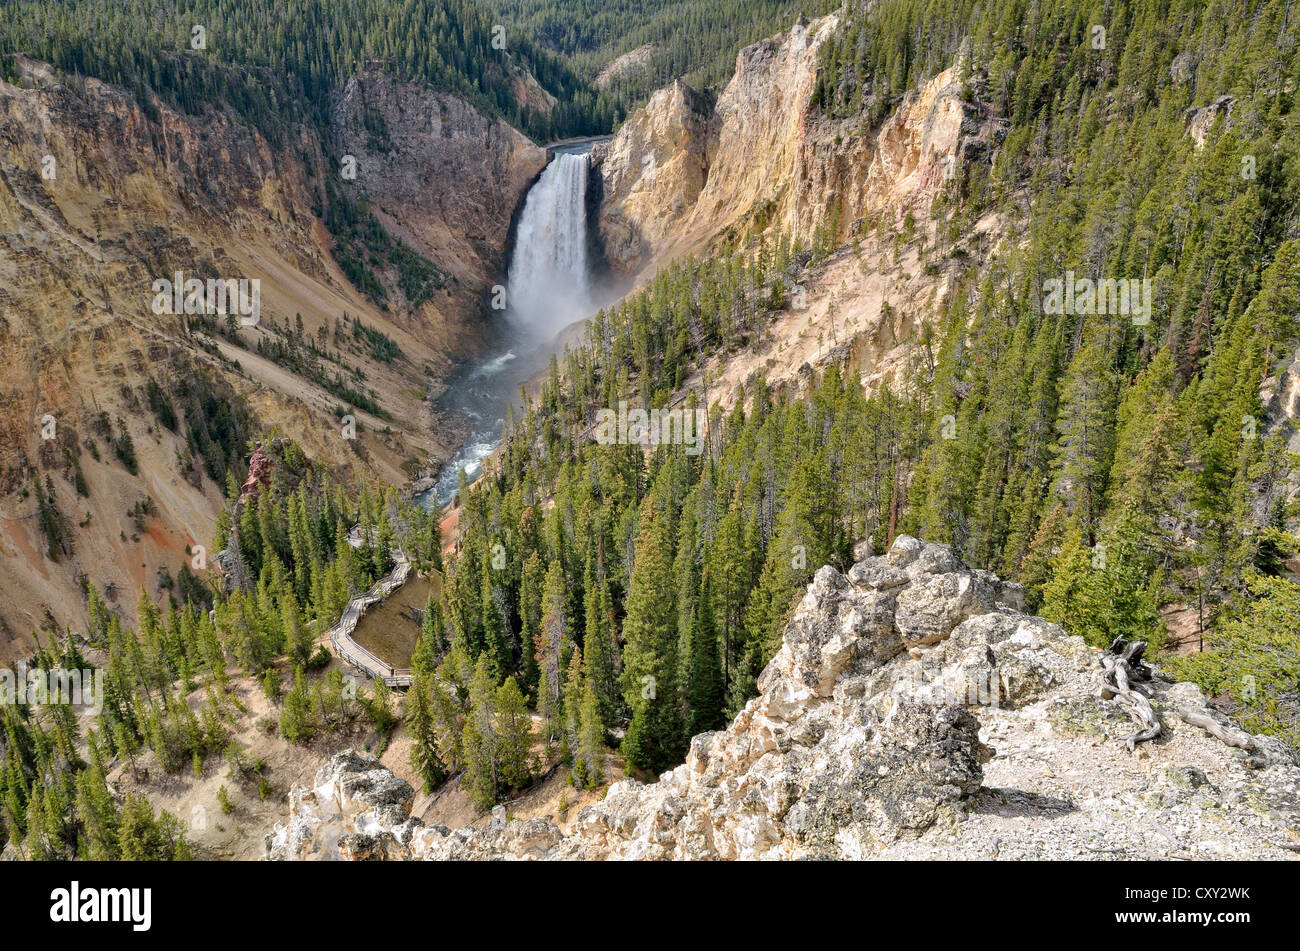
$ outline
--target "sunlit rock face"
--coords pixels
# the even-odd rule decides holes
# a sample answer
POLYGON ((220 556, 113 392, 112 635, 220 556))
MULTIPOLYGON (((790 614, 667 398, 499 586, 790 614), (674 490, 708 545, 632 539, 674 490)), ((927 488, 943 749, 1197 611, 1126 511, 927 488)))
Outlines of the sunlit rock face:
POLYGON ((614 271, 628 277, 651 263, 699 251, 720 236, 774 231, 799 243, 810 243, 817 229, 834 226, 844 239, 861 219, 881 216, 894 223, 908 214, 923 221, 934 199, 973 162, 983 161, 1000 140, 1004 126, 981 103, 975 87, 962 87, 958 65, 942 71, 905 97, 880 125, 864 129, 860 119, 836 120, 823 115, 813 102, 820 48, 839 26, 834 15, 810 22, 800 19, 788 31, 742 49, 732 78, 714 102, 679 81, 656 92, 646 105, 632 114, 611 142, 596 147, 592 158, 602 180, 602 202, 596 225, 614 271))

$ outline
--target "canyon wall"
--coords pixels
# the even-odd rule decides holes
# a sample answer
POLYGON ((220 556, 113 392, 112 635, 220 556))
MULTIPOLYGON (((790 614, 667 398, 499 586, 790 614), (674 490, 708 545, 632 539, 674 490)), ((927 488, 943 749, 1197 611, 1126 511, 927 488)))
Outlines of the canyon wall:
POLYGON ((429 405, 458 359, 483 346, 483 294, 501 271, 511 211, 545 161, 545 152, 503 123, 488 120, 454 97, 364 74, 348 85, 334 104, 340 142, 361 158, 355 186, 393 233, 449 276, 446 286, 416 308, 407 306, 392 268, 375 266, 388 295, 383 307, 361 294, 340 270, 322 220, 323 176, 340 173, 312 125, 290 126, 279 144, 228 110, 187 115, 156 101, 146 110, 125 90, 90 79, 67 85, 44 64, 19 57, 21 83, 0 83, 0 355, 6 367, 0 406, 0 663, 28 653, 33 629, 46 622, 77 627, 85 622, 82 580, 110 590, 115 609, 131 619, 138 589, 158 597, 161 567, 174 576, 192 546, 209 544, 223 489, 194 462, 188 428, 203 421, 181 418, 174 429, 163 426, 146 393, 156 384, 165 397, 205 386, 216 405, 246 402, 257 430, 273 426, 345 476, 361 473, 399 485, 455 449, 459 433, 431 425, 429 405), (178 316, 153 313, 153 282, 179 271, 187 278, 257 279, 261 287, 260 322, 223 334, 189 333, 178 316), (339 417, 350 389, 373 400, 384 416, 356 409, 357 439, 344 439, 339 417), (70 540, 51 558, 39 496, 48 494, 70 540), (378 355, 343 315, 391 338, 400 355, 378 355), (114 453, 129 434, 136 458, 134 474, 114 453), (367 121, 388 130, 387 146, 359 134, 367 121))
POLYGON ((490 120, 463 101, 418 84, 402 83, 380 72, 366 72, 350 80, 332 103, 330 126, 335 153, 357 158, 355 186, 371 205, 386 228, 453 276, 450 298, 455 302, 441 327, 428 328, 435 338, 455 329, 489 286, 505 274, 507 237, 513 210, 547 163, 547 152, 502 120, 490 120))
POLYGON ((820 225, 834 226, 836 239, 847 238, 864 219, 884 218, 892 225, 909 213, 922 220, 946 184, 970 163, 987 160, 1000 137, 1001 125, 959 80, 960 68, 954 64, 905 97, 879 128, 864 128, 859 118, 839 120, 822 115, 813 102, 820 48, 839 26, 835 15, 811 22, 801 19, 787 32, 747 47, 738 54, 735 73, 714 104, 679 82, 656 93, 645 106, 633 113, 611 142, 597 147, 593 159, 603 177, 605 200, 597 223, 613 267, 628 277, 670 258, 701 252, 719 239, 773 232, 807 244, 820 225))
POLYGON ((983 99, 980 76, 962 83, 960 61, 904 96, 879 127, 824 115, 813 102, 820 48, 839 26, 835 15, 810 22, 800 19, 786 32, 741 50, 734 75, 714 103, 680 82, 659 91, 592 155, 605 192, 596 223, 612 270, 633 284, 673 259, 740 247, 750 238, 782 236, 809 247, 820 234, 828 245, 841 247, 792 292, 789 309, 742 353, 712 354, 686 385, 710 401, 730 405, 739 387, 761 373, 770 384, 801 389, 831 361, 847 367, 869 386, 894 384, 908 377, 918 331, 937 317, 963 266, 981 267, 1011 229, 998 215, 988 215, 957 236, 940 235, 930 211, 948 188, 958 189, 971 170, 991 162, 1007 125, 983 99))

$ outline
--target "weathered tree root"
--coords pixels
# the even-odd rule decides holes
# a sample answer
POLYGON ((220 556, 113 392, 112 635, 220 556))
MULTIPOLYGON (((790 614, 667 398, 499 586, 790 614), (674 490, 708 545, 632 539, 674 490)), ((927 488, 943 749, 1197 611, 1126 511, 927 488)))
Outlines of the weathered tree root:
POLYGON ((1199 727, 1229 746, 1242 749, 1248 752, 1253 752, 1256 748, 1256 743, 1248 734, 1223 725, 1206 713, 1180 711, 1181 718, 1189 724, 1199 727))
POLYGON ((1162 726, 1146 695, 1147 685, 1152 679, 1152 669, 1142 660, 1147 644, 1142 641, 1129 642, 1118 636, 1109 648, 1100 655, 1100 662, 1103 669, 1100 678, 1100 696, 1106 700, 1116 700, 1141 729, 1124 740, 1126 746, 1131 753, 1138 743, 1152 740, 1162 734, 1162 726))

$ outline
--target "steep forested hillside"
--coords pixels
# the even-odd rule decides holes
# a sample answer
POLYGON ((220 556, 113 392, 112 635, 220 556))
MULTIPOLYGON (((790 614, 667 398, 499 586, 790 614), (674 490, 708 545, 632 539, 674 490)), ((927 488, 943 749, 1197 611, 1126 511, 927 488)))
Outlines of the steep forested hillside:
POLYGON ((0 706, 0 844, 13 841, 23 858, 166 859, 191 856, 181 825, 134 794, 117 803, 106 782, 115 758, 137 776, 137 761, 148 754, 165 775, 188 768, 197 778, 223 761, 231 788, 251 783, 267 796, 265 764, 234 739, 235 723, 248 712, 230 686, 230 662, 282 707, 278 731, 293 744, 348 729, 361 716, 388 732, 395 721, 384 684, 365 694, 347 688, 337 665, 308 684, 305 674, 330 664, 328 648, 311 649, 316 636, 338 618, 348 600, 393 567, 391 548, 400 547, 421 571, 441 564, 437 518, 398 500, 395 491, 348 490, 292 443, 274 439, 259 451, 264 482, 244 491, 229 472, 229 495, 214 544, 234 587, 213 591, 186 565, 174 585, 175 595, 165 607, 139 591, 139 631, 129 629, 93 585, 87 585, 90 624, 83 638, 39 651, 31 667, 77 671, 90 667, 83 652, 103 652, 103 713, 85 733, 72 705, 18 702, 0 706), (283 683, 278 658, 286 658, 290 684, 283 683))
POLYGON ((421 80, 469 100, 490 115, 499 115, 538 138, 603 130, 610 122, 593 114, 591 98, 567 67, 518 31, 497 30, 477 4, 463 0, 291 0, 280 4, 257 0, 170 0, 164 3, 88 2, 33 4, 7 1, 0 5, 0 76, 16 77, 11 54, 22 53, 48 61, 68 74, 92 76, 133 89, 143 102, 149 90, 189 111, 200 111, 222 102, 229 103, 273 137, 304 116, 321 120, 329 92, 365 67, 376 66, 402 79, 421 80), (554 112, 520 100, 518 71, 530 72, 559 102, 554 112))
POLYGON ((656 770, 681 759, 687 737, 745 702, 794 598, 821 563, 846 564, 853 539, 866 538, 879 550, 899 530, 952 544, 965 560, 1027 583, 1033 607, 1097 644, 1119 633, 1162 643, 1164 607, 1198 606, 1209 652, 1171 662, 1241 710, 1250 726, 1296 737, 1297 638, 1280 630, 1300 609, 1300 589, 1282 565, 1296 550, 1287 485, 1296 463, 1266 417, 1260 387, 1290 359, 1300 332, 1300 253, 1297 204, 1296 26, 1285 2, 1205 5, 1140 2, 1098 22, 1086 4, 934 5, 904 1, 865 5, 823 59, 819 99, 824 110, 872 124, 909 88, 963 53, 969 88, 1010 126, 992 165, 963 168, 935 209, 940 259, 951 235, 996 208, 1025 227, 984 274, 950 258, 958 286, 934 331, 917 340, 903 391, 867 393, 832 368, 804 400, 770 392, 760 383, 724 418, 714 411, 706 451, 593 444, 594 410, 619 405, 666 407, 702 353, 745 346, 827 248, 799 254, 772 242, 737 259, 681 265, 594 322, 585 346, 567 356, 510 434, 499 473, 467 497, 460 553, 447 589, 452 671, 482 650, 496 677, 518 676, 568 750, 578 749, 594 715, 605 728, 631 718, 622 749, 631 765, 656 770), (1047 304, 1049 282, 1067 275, 1150 281, 1149 312, 1102 314, 1047 304))

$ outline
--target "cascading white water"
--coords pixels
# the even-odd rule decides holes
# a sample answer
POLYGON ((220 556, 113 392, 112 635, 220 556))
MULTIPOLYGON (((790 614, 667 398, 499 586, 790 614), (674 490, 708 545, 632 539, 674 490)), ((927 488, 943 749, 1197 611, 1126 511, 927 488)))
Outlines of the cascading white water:
POLYGON ((587 256, 586 203, 589 157, 587 153, 560 153, 556 155, 527 195, 516 232, 514 249, 507 276, 507 312, 511 321, 530 336, 548 339, 571 322, 587 316, 591 304, 587 256))
POLYGON ((424 505, 443 505, 454 495, 462 469, 471 482, 480 474, 483 461, 500 443, 506 407, 517 397, 520 385, 545 365, 555 334, 568 325, 591 314, 592 302, 587 256, 586 197, 591 140, 557 148, 557 154, 527 194, 516 231, 514 247, 507 274, 506 314, 512 330, 508 350, 460 374, 439 400, 439 409, 473 420, 473 431, 439 473, 435 485, 421 495, 424 505))

